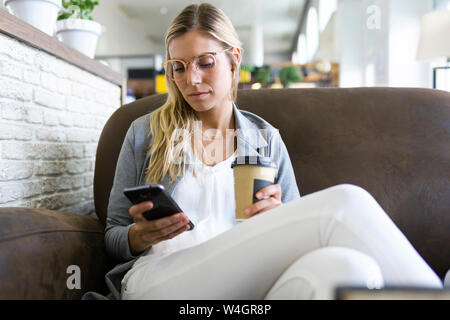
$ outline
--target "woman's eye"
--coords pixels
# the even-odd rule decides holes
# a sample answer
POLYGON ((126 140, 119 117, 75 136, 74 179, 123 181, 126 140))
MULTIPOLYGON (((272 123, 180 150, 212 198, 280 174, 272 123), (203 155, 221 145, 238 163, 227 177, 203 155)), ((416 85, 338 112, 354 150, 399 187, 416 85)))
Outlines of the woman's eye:
POLYGON ((184 72, 185 70, 184 65, 183 65, 180 63, 174 63, 172 66, 173 71, 179 73, 184 72))
POLYGON ((210 68, 214 66, 214 59, 210 56, 202 56, 204 57, 200 57, 198 61, 198 66, 201 68, 206 68, 204 69, 210 68))
POLYGON ((210 68, 214 65, 211 63, 203 63, 205 64, 200 64, 200 67, 203 68, 210 68))

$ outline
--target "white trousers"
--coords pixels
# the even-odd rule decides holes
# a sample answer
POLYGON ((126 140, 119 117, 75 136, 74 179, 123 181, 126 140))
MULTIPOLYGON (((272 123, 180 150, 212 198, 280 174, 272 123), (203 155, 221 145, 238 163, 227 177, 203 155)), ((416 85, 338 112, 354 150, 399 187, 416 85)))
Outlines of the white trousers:
POLYGON ((339 185, 306 196, 255 216, 206 242, 159 258, 147 256, 139 258, 127 276, 127 280, 122 287, 122 299, 333 299, 335 287, 348 285, 375 288, 386 286, 419 286, 431 288, 442 288, 442 282, 370 194, 362 188, 352 185, 339 185))

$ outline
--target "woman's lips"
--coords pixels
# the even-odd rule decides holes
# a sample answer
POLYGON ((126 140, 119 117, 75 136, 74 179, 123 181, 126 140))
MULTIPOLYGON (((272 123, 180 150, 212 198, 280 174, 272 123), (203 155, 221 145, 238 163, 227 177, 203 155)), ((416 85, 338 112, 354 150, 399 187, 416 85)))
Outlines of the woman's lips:
POLYGON ((201 99, 208 95, 210 93, 208 92, 199 92, 191 94, 188 96, 194 99, 201 99))

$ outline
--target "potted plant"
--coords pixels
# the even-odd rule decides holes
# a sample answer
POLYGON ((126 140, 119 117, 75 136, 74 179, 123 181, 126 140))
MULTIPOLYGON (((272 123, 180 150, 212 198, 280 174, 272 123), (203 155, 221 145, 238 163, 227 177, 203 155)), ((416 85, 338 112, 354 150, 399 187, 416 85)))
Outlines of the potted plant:
POLYGON ((51 36, 54 34, 55 22, 59 11, 62 7, 61 4, 61 0, 3 0, 3 4, 10 13, 40 30, 51 36))
POLYGON ((242 83, 249 83, 251 80, 251 72, 253 72, 254 68, 253 66, 245 65, 241 65, 240 68, 240 78, 242 83))
POLYGON ((302 77, 297 67, 290 65, 292 66, 287 66, 282 68, 279 75, 281 81, 286 88, 289 88, 292 83, 294 82, 298 82, 302 80, 302 77))
POLYGON ((94 58, 98 39, 101 34, 101 25, 93 20, 91 15, 94 8, 99 4, 99 0, 62 0, 63 9, 60 12, 56 24, 56 35, 59 40, 84 54, 90 58, 94 58))
POLYGON ((268 84, 271 80, 271 71, 269 67, 261 67, 256 71, 255 80, 260 83, 264 86, 268 84))

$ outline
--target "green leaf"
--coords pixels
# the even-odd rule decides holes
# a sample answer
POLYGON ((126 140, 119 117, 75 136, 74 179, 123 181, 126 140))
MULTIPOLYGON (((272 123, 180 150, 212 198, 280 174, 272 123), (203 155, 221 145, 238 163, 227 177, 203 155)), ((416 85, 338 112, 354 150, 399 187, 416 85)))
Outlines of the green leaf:
POLYGON ((283 84, 288 87, 293 82, 298 82, 302 80, 302 78, 298 69, 294 66, 286 66, 288 67, 283 67, 281 71, 280 72, 280 79, 283 84))
POLYGON ((241 65, 240 68, 241 70, 246 71, 253 72, 254 70, 254 66, 248 65, 241 65))
POLYGON ((69 13, 62 13, 64 14, 60 14, 57 19, 58 20, 62 20, 70 18, 71 14, 69 13))
POLYGON ((63 9, 58 16, 58 20, 66 19, 71 18, 77 18, 89 20, 93 20, 91 14, 95 7, 99 4, 99 0, 62 0, 63 9), (73 6, 79 8, 79 17, 77 12, 73 10, 73 6))
POLYGON ((271 75, 271 71, 270 68, 264 67, 260 68, 259 68, 255 76, 256 81, 262 83, 262 84, 266 84, 270 82, 271 75))

